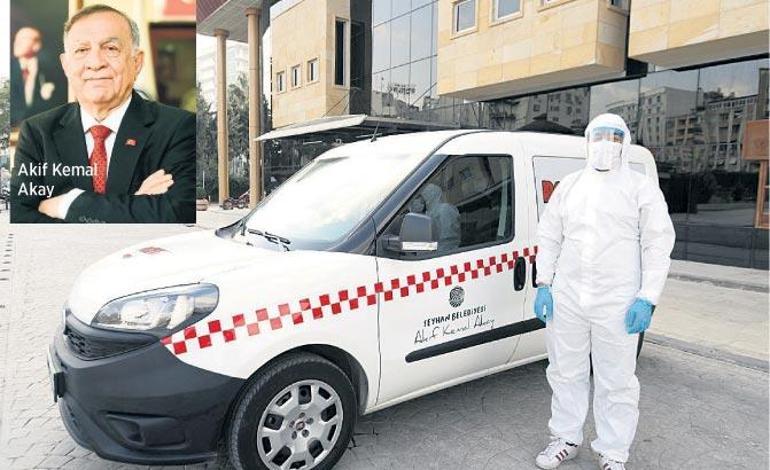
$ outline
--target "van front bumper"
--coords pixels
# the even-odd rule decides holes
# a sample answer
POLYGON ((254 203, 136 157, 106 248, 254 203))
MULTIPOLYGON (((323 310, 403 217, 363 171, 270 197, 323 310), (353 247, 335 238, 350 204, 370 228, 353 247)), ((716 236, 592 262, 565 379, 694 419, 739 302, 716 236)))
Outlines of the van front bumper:
MULTIPOLYGON (((66 428, 77 443, 104 458, 122 462, 145 464, 181 464, 201 462, 215 458, 218 444, 230 407, 245 380, 214 373, 188 365, 171 354, 157 341, 136 347, 129 351, 95 359, 85 358, 71 345, 62 325, 57 332, 50 350, 49 361, 53 376, 54 396, 58 396, 58 406, 66 428)), ((92 328, 67 314, 66 328, 75 328, 79 340, 88 341, 95 336, 104 344, 111 334, 123 339, 126 335, 92 328)))

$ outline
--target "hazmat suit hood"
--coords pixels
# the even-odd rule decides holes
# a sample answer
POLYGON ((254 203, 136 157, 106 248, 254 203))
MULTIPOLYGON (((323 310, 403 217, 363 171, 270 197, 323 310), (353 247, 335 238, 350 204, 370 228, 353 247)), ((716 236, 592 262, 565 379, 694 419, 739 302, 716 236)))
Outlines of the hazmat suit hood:
POLYGON ((630 131, 625 122, 621 117, 615 114, 605 113, 597 116, 589 123, 585 130, 585 134, 587 149, 587 159, 586 170, 613 173, 620 171, 625 171, 629 169, 629 160, 631 141, 630 131), (591 142, 590 136, 592 132, 599 128, 611 128, 620 130, 623 134, 623 138, 622 143, 613 145, 611 142, 591 142))

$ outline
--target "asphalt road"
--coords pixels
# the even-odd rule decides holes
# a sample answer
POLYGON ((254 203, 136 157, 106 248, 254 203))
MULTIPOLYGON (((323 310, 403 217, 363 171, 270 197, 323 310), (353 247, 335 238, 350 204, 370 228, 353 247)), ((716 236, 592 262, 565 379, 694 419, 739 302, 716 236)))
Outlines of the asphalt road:
MULTIPOLYGON (((83 227, 64 229, 60 227, 9 226, 0 222, 0 441, 0 469, 58 468, 84 470, 92 469, 143 468, 105 461, 76 445, 67 435, 51 399, 45 362, 45 349, 60 318, 62 305, 77 273, 85 266, 111 251, 148 238, 193 230, 186 227, 83 227)), ((356 428, 355 443, 338 464, 339 470, 398 469, 534 469, 533 458, 547 442, 546 424, 549 414, 549 390, 544 376, 545 362, 539 362, 436 393, 362 418, 356 428)), ((639 360, 638 373, 642 387, 640 424, 628 469, 768 469, 768 374, 754 363, 720 359, 719 353, 702 356, 671 347, 647 343, 639 360)), ((560 467, 567 469, 597 468, 597 462, 586 443, 579 458, 560 467)), ((587 441, 595 435, 590 416, 586 432, 587 441)), ((187 468, 210 468, 203 464, 187 468)))

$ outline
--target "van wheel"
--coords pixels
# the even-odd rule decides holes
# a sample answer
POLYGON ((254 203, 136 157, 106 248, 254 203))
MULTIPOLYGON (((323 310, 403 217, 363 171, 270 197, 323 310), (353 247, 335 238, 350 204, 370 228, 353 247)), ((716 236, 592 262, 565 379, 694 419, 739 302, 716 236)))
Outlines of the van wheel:
POLYGON ((342 456, 350 440, 357 416, 357 400, 350 380, 340 368, 322 357, 308 353, 292 353, 272 364, 251 380, 234 411, 227 435, 227 449, 230 461, 236 469, 288 470, 330 469, 342 456))

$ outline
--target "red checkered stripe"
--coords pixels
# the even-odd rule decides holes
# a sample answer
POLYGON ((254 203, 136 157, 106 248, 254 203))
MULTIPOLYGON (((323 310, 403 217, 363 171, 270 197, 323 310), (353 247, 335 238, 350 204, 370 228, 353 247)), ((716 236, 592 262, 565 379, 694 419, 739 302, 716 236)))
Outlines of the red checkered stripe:
MULTIPOLYGON (((385 303, 455 284, 459 284, 513 269, 520 254, 517 250, 498 255, 466 262, 393 279, 368 286, 364 285, 349 289, 342 289, 333 294, 327 293, 269 307, 262 307, 249 312, 237 313, 228 318, 201 321, 162 339, 161 343, 173 354, 180 355, 190 351, 207 349, 218 343, 227 343, 259 335, 293 325, 298 326, 312 320, 319 320, 376 304, 379 294, 385 303)), ((536 247, 523 249, 521 255, 532 264, 538 251, 536 247)))

